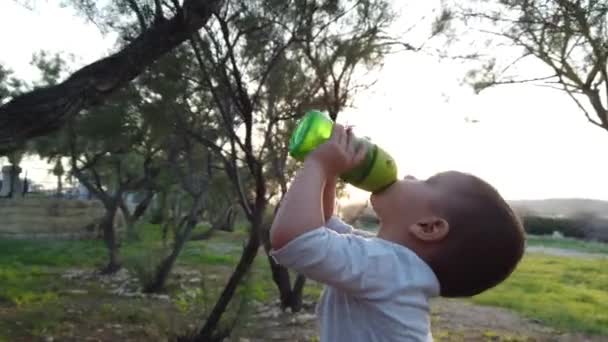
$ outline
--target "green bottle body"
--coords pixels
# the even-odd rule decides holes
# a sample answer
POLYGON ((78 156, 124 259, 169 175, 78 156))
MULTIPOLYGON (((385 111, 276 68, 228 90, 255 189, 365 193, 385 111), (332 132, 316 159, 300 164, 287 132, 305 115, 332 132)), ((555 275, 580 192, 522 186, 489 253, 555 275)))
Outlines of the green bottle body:
MULTIPOLYGON (((356 138, 356 144, 365 145, 367 153, 363 161, 352 170, 340 176, 344 181, 360 189, 374 193, 379 192, 389 186, 397 180, 397 169, 396 164, 392 157, 385 151, 369 140, 364 138, 356 138)), ((328 115, 319 111, 309 111, 298 124, 292 134, 289 145, 289 154, 297 160, 303 161, 308 154, 331 137, 334 123, 328 115)))

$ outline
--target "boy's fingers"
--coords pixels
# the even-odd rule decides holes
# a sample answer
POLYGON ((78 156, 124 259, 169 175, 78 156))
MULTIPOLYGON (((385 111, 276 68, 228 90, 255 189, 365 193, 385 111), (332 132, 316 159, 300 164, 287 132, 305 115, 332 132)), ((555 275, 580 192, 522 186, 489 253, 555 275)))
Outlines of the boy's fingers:
POLYGON ((337 124, 335 124, 334 129, 335 140, 338 144, 342 146, 345 142, 344 126, 337 124))
POLYGON ((354 138, 353 133, 351 127, 347 127, 345 131, 346 139, 346 146, 348 150, 349 153, 353 153, 354 151, 354 138))
POLYGON ((356 153, 353 160, 354 162, 354 164, 358 164, 363 161, 366 155, 367 150, 365 145, 363 144, 361 144, 357 149, 356 153))

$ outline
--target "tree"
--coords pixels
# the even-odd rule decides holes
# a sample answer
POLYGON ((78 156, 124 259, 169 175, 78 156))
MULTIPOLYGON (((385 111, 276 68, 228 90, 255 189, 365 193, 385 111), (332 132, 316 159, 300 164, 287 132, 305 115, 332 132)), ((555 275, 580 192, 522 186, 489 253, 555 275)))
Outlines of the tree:
POLYGON ((201 172, 201 170, 210 170, 204 166, 207 159, 203 157, 209 152, 197 153, 193 150, 195 147, 191 145, 189 140, 182 134, 176 134, 169 143, 168 150, 168 160, 172 169, 176 174, 183 189, 189 197, 190 201, 189 209, 187 213, 184 217, 179 219, 174 232, 174 242, 170 253, 166 255, 157 267, 153 277, 149 283, 144 287, 144 292, 157 292, 163 289, 174 264, 186 243, 190 240, 192 231, 200 221, 200 218, 207 205, 210 186, 211 178, 209 173, 201 172))
MULTIPOLYGON (((160 221, 167 227, 172 225, 173 237, 172 246, 156 268, 151 278, 144 287, 144 292, 157 292, 163 290, 172 269, 183 248, 191 238, 193 230, 208 212, 209 204, 214 196, 211 191, 218 189, 213 185, 218 182, 218 177, 212 173, 213 161, 207 148, 193 144, 186 131, 175 120, 175 110, 187 105, 187 100, 201 90, 197 88, 188 89, 189 80, 183 76, 189 74, 188 65, 193 63, 188 61, 188 55, 180 48, 164 57, 147 73, 136 81, 145 97, 154 99, 141 108, 145 115, 151 138, 159 142, 160 150, 160 169, 165 170, 155 180, 155 191, 163 193, 164 202, 169 202, 172 197, 177 204, 171 215, 167 215, 160 221)), ((201 134, 211 134, 202 129, 201 134)))
POLYGON ((54 166, 51 170, 51 172, 56 178, 57 176, 57 194, 58 196, 62 196, 63 192, 62 177, 64 176, 65 172, 61 160, 61 158, 57 158, 54 166))
MULTIPOLYGON (((154 164, 154 159, 159 150, 146 144, 146 141, 137 141, 138 137, 123 136, 122 143, 117 143, 117 136, 110 140, 106 136, 96 141, 92 139, 91 135, 83 134, 84 139, 77 136, 76 131, 82 134, 84 130, 93 128, 92 123, 83 122, 76 124, 70 121, 67 128, 68 137, 67 142, 70 153, 71 167, 71 173, 98 199, 103 203, 106 213, 101 223, 101 227, 109 256, 108 264, 103 268, 102 273, 113 273, 121 267, 119 256, 119 243, 114 224, 114 218, 118 209, 124 206, 124 195, 127 190, 139 190, 152 183, 154 178, 158 173, 158 168, 154 164), (125 147, 130 145, 131 152, 126 152, 125 147)), ((101 117, 97 113, 96 117, 101 117)))
MULTIPOLYGON (((0 106, 12 97, 17 95, 24 91, 25 86, 24 82, 11 75, 12 71, 0 64, 0 106)), ((14 194, 15 186, 18 179, 18 175, 21 171, 19 165, 25 152, 22 144, 17 144, 9 151, 2 151, 0 148, 0 156, 5 156, 11 165, 11 178, 8 180, 9 184, 9 192, 6 197, 12 198, 14 194)))
MULTIPOLYGON (((83 111, 78 110, 92 105, 91 99, 101 99, 127 81, 134 70, 117 68, 111 72, 126 75, 107 79, 100 66, 100 77, 92 79, 92 93, 76 91, 74 78, 83 80, 89 72, 77 72, 61 84, 78 101, 59 99, 68 109, 53 112, 70 116, 68 130, 74 170, 83 170, 84 178, 103 191, 129 188, 120 184, 140 172, 127 173, 126 164, 145 170, 146 148, 158 146, 154 137, 164 137, 167 129, 190 141, 180 141, 178 150, 190 151, 187 155, 177 154, 178 165, 184 166, 188 158, 202 161, 204 156, 212 156, 206 165, 227 175, 233 192, 249 225, 249 231, 241 257, 215 305, 195 335, 196 340, 207 341, 220 340, 231 331, 221 326, 220 321, 235 292, 250 268, 261 245, 269 251, 268 234, 270 209, 285 191, 294 164, 287 156, 287 141, 297 118, 308 109, 325 108, 335 119, 357 91, 367 85, 357 82, 358 73, 378 66, 394 44, 385 31, 392 19, 388 2, 379 0, 309 1, 251 1, 228 1, 213 13, 214 18, 205 25, 203 34, 190 34, 188 45, 173 50, 162 58, 176 58, 172 63, 156 63, 163 71, 142 73, 134 84, 147 78, 165 80, 157 89, 129 87, 115 93, 106 105, 83 111), (145 134, 135 135, 142 127, 134 118, 144 114, 146 106, 120 105, 121 97, 136 97, 140 103, 162 104, 164 110, 150 111, 158 114, 154 120, 141 120, 149 124, 145 134), (90 139, 85 121, 97 123, 100 132, 111 126, 119 136, 108 136, 90 139), (98 90, 100 80, 109 85, 106 92, 98 90), (98 165, 97 178, 89 165, 98 165), (122 163, 132 157, 136 162, 122 163)), ((305 278, 298 276, 292 286, 288 271, 269 259, 284 305, 297 308, 305 278)), ((118 17, 100 23, 118 31, 128 49, 140 38, 130 41, 143 29, 118 17)), ((143 1, 120 2, 123 15, 136 13, 137 23, 149 23, 150 12, 143 1)), ((85 7, 86 12, 96 21, 103 17, 85 7)), ((170 150, 161 148, 156 156, 163 160, 170 150)), ((146 56, 140 64, 147 66, 152 57, 146 56)), ((46 133, 40 130, 21 135, 28 136, 46 133)), ((189 225, 185 225, 175 231, 186 232, 189 225)), ((11 108, 28 100, 12 102, 11 108)), ((158 158, 152 157, 149 165, 153 166, 158 158)), ((62 117, 50 120, 60 124, 62 117)), ((0 111, 0 125, 3 117, 2 107, 0 111)), ((167 8, 170 14, 177 9, 167 8)), ((0 144, 3 136, 0 128, 0 144)))
POLYGON ((154 179, 159 173, 156 157, 160 150, 159 141, 152 135, 146 120, 144 107, 146 102, 142 98, 142 93, 133 85, 116 93, 108 103, 93 110, 84 112, 72 118, 64 128, 50 135, 35 139, 29 144, 32 151, 47 159, 57 160, 67 156, 70 160, 70 172, 97 199, 101 201, 105 209, 105 214, 100 223, 109 258, 107 265, 102 270, 105 274, 117 271, 121 266, 119 254, 119 241, 114 224, 114 219, 118 210, 124 207, 124 194, 128 191, 153 190, 154 179))
POLYGON ((590 123, 608 131, 608 69, 607 65, 608 53, 608 1, 602 0, 572 1, 566 0, 510 0, 506 1, 486 1, 480 6, 451 4, 438 21, 437 27, 446 28, 451 23, 451 32, 460 37, 456 41, 462 43, 470 43, 473 35, 485 35, 487 39, 485 52, 494 51, 486 55, 482 52, 467 54, 471 59, 483 61, 483 66, 472 70, 467 76, 477 92, 495 85, 523 83, 532 83, 556 88, 564 92, 576 103, 590 123), (529 58, 542 62, 546 67, 542 73, 524 78, 511 70, 529 58), (522 53, 499 56, 500 46, 510 48, 519 48, 522 53))
POLYGON ((16 185, 18 181, 18 177, 22 170, 19 165, 21 162, 24 155, 24 150, 15 150, 10 153, 7 156, 11 168, 10 172, 9 187, 9 191, 6 197, 11 199, 15 195, 16 185))
MULTIPOLYGON (((0 91, 0 119, 0 151, 12 150, 24 143, 27 139, 48 134, 59 129, 72 117, 82 110, 99 105, 111 95, 143 72, 158 59, 188 39, 204 25, 213 13, 223 2, 222 0, 185 0, 180 4, 180 0, 170 1, 154 1, 154 10, 140 5, 138 1, 129 1, 115 0, 113 4, 115 8, 128 9, 135 15, 141 28, 140 34, 128 38, 126 43, 118 52, 90 64, 73 73, 63 82, 45 87, 41 87, 20 95, 12 97, 5 104, 0 91), (165 17, 166 13, 172 16, 165 17)), ((81 9, 95 22, 95 3, 87 0, 74 0, 74 4, 81 9)), ((1 78, 6 70, 0 70, 1 78)), ((129 13, 123 9, 124 16, 129 13)))
MULTIPOLYGON (((176 112, 179 124, 186 129, 190 137, 213 152, 221 162, 238 196, 240 206, 250 226, 248 239, 239 262, 202 328, 197 332, 195 340, 206 341, 221 339, 229 332, 218 328, 218 324, 236 289, 256 257, 258 248, 262 245, 268 253, 270 246, 268 237, 269 219, 267 212, 272 199, 276 199, 285 191, 290 169, 287 157, 287 141, 297 118, 307 109, 326 108, 334 118, 348 104, 353 93, 363 85, 352 80, 361 67, 373 68, 389 50, 390 43, 383 32, 392 20, 387 3, 383 1, 306 2, 274 1, 233 1, 222 7, 214 17, 214 21, 205 26, 205 36, 195 36, 190 43, 198 68, 187 75, 194 87, 200 86, 199 94, 176 112)), ((273 277, 280 292, 283 305, 299 310, 304 278, 299 276, 291 285, 289 272, 269 258, 273 277)))

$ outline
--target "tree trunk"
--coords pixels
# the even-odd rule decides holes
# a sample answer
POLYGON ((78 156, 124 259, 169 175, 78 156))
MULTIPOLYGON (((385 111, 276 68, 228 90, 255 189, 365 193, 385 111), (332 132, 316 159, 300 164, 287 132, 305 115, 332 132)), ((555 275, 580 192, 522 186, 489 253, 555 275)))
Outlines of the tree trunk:
POLYGON ((154 192, 150 191, 146 194, 146 196, 136 207, 132 216, 133 216, 133 220, 136 222, 144 215, 148 208, 151 203, 154 196, 154 192))
POLYGON ((213 220, 211 224, 213 230, 220 230, 228 232, 233 232, 234 228, 234 223, 236 216, 236 212, 232 205, 226 208, 220 217, 213 220))
POLYGON ((7 194, 7 198, 13 198, 15 191, 18 176, 16 173, 17 168, 18 167, 13 164, 11 166, 11 171, 9 181, 9 191, 7 194))
POLYGON ((260 246, 260 242, 256 227, 252 227, 249 236, 248 242, 238 263, 227 284, 206 321, 204 326, 192 340, 196 342, 206 342, 210 341, 221 340, 227 332, 216 333, 220 319, 227 307, 243 277, 246 275, 257 255, 257 252, 260 246))
POLYGON ((161 227, 162 242, 163 246, 166 246, 167 244, 167 240, 169 228, 170 223, 168 222, 164 222, 161 227))
POLYGON ((63 191, 62 186, 62 182, 61 175, 58 175, 57 178, 57 193, 58 197, 61 197, 63 191))
POLYGON ((101 271, 102 274, 112 274, 119 270, 121 266, 119 259, 119 245, 117 239, 113 221, 116 213, 117 207, 115 206, 110 206, 110 208, 106 208, 106 214, 101 224, 102 226, 104 242, 105 242, 108 253, 109 259, 107 264, 101 271))
POLYGON ((299 312, 302 308, 302 301, 303 289, 305 282, 305 277, 301 275, 297 276, 293 288, 292 288, 289 270, 275 261, 270 255, 271 245, 270 247, 269 230, 263 231, 263 244, 268 257, 267 258, 271 271, 273 280, 279 292, 280 304, 282 309, 290 308, 294 312, 299 312))
POLYGON ((164 259, 158 267, 153 281, 144 288, 144 293, 153 293, 162 291, 164 288, 168 277, 176 260, 188 240, 189 241, 191 233, 197 222, 194 220, 188 220, 185 228, 182 234, 178 234, 171 254, 164 259))
POLYGON ((276 262, 269 254, 268 260, 271 270, 273 280, 279 291, 280 304, 282 309, 290 308, 294 312, 299 312, 302 308, 302 301, 303 289, 306 278, 301 275, 297 276, 292 289, 289 270, 276 262))
POLYGON ((295 281, 290 298, 288 307, 290 307, 293 312, 297 312, 301 311, 303 303, 303 292, 304 286, 306 282, 306 277, 300 274, 298 274, 295 281))
POLYGON ((288 305, 290 301, 291 295, 291 284, 290 275, 287 269, 278 264, 269 254, 267 258, 270 266, 273 280, 279 291, 279 296, 282 310, 289 306, 288 305))

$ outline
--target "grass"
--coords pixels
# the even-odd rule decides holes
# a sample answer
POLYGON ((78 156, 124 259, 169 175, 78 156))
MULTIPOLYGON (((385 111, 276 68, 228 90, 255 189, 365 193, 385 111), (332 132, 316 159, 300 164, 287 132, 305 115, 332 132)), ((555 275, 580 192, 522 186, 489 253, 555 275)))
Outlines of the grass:
MULTIPOLYGON (((65 293, 65 289, 73 289, 75 285, 64 280, 58 275, 69 268, 90 268, 102 266, 106 257, 106 251, 102 241, 12 241, 0 240, 0 341, 17 339, 23 336, 39 336, 65 330, 65 322, 71 322, 82 329, 93 328, 105 322, 144 325, 154 336, 191 322, 198 323, 202 314, 210 309, 239 258, 246 233, 242 230, 233 233, 219 232, 209 241, 194 241, 187 244, 177 262, 178 267, 198 270, 203 277, 201 287, 187 291, 169 283, 172 302, 155 312, 154 303, 143 301, 134 305, 133 299, 118 299, 98 289, 87 288, 89 294, 76 297, 65 293), (67 315, 68 309, 82 304, 83 300, 96 308, 82 309, 87 315, 86 323, 78 321, 83 314, 67 315), (188 317, 178 324, 172 323, 175 317, 188 317)), ((472 299, 475 303, 508 308, 549 325, 563 329, 603 335, 608 335, 608 259, 586 259, 527 254, 515 273, 504 283, 494 289, 472 299)), ((140 227, 141 240, 122 244, 121 253, 127 266, 134 261, 151 267, 167 252, 160 240, 160 231, 157 226, 145 225, 140 227)), ((270 302, 278 297, 264 253, 259 254, 245 286, 240 288, 234 302, 270 302)), ((572 249, 596 253, 608 253, 608 245, 543 237, 530 237, 529 244, 572 249)), ((309 280, 304 289, 305 298, 316 300, 319 296, 323 287, 309 280)))
MULTIPOLYGON (((204 291, 194 291, 187 296, 176 294, 183 289, 168 284, 176 301, 174 306, 153 312, 148 308, 150 301, 135 306, 132 300, 122 300, 107 294, 94 284, 84 288, 89 293, 76 298, 65 291, 71 289, 78 288, 82 289, 82 285, 71 283, 59 276, 66 270, 72 268, 92 269, 101 267, 106 261, 107 253, 103 241, 92 241, 0 240, 0 342, 18 339, 44 336, 65 330, 64 322, 79 320, 78 316, 66 318, 67 309, 81 304, 78 300, 88 302, 91 307, 83 309, 91 324, 111 323, 122 323, 126 325, 142 325, 147 330, 168 333, 171 329, 167 322, 183 310, 192 313, 191 319, 198 322, 203 311, 200 307, 212 305, 231 270, 238 260, 241 250, 240 244, 244 234, 240 231, 233 233, 218 232, 212 241, 194 241, 187 244, 175 266, 199 270, 203 276, 215 275, 216 279, 208 284, 204 291)), ((131 242, 124 240, 120 253, 127 267, 134 262, 145 264, 151 268, 168 252, 168 247, 163 247, 159 227, 144 224, 140 229, 140 240, 131 242)), ((251 284, 239 292, 246 296, 261 301, 268 300, 272 294, 272 283, 263 265, 263 258, 259 258, 251 284)), ((86 329, 81 322, 76 325, 86 329)), ((203 230, 204 226, 196 229, 203 230)))
POLYGON ((92 241, 88 240, 78 241, 54 241, 34 240, 30 241, 24 240, 0 240, 0 252, 2 256, 0 259, 0 267, 9 264, 14 264, 44 266, 58 266, 62 267, 75 266, 92 266, 97 263, 102 262, 106 252, 104 245, 99 241, 92 241))
POLYGON ((538 236, 528 235, 528 244, 531 246, 539 246, 568 249, 590 253, 597 253, 608 254, 608 244, 604 243, 584 241, 571 238, 554 238, 550 236, 538 236))
POLYGON ((608 335, 608 259, 594 259, 572 258, 528 254, 514 273, 508 280, 494 289, 472 299, 476 303, 508 308, 552 326, 563 329, 602 335, 608 335))

